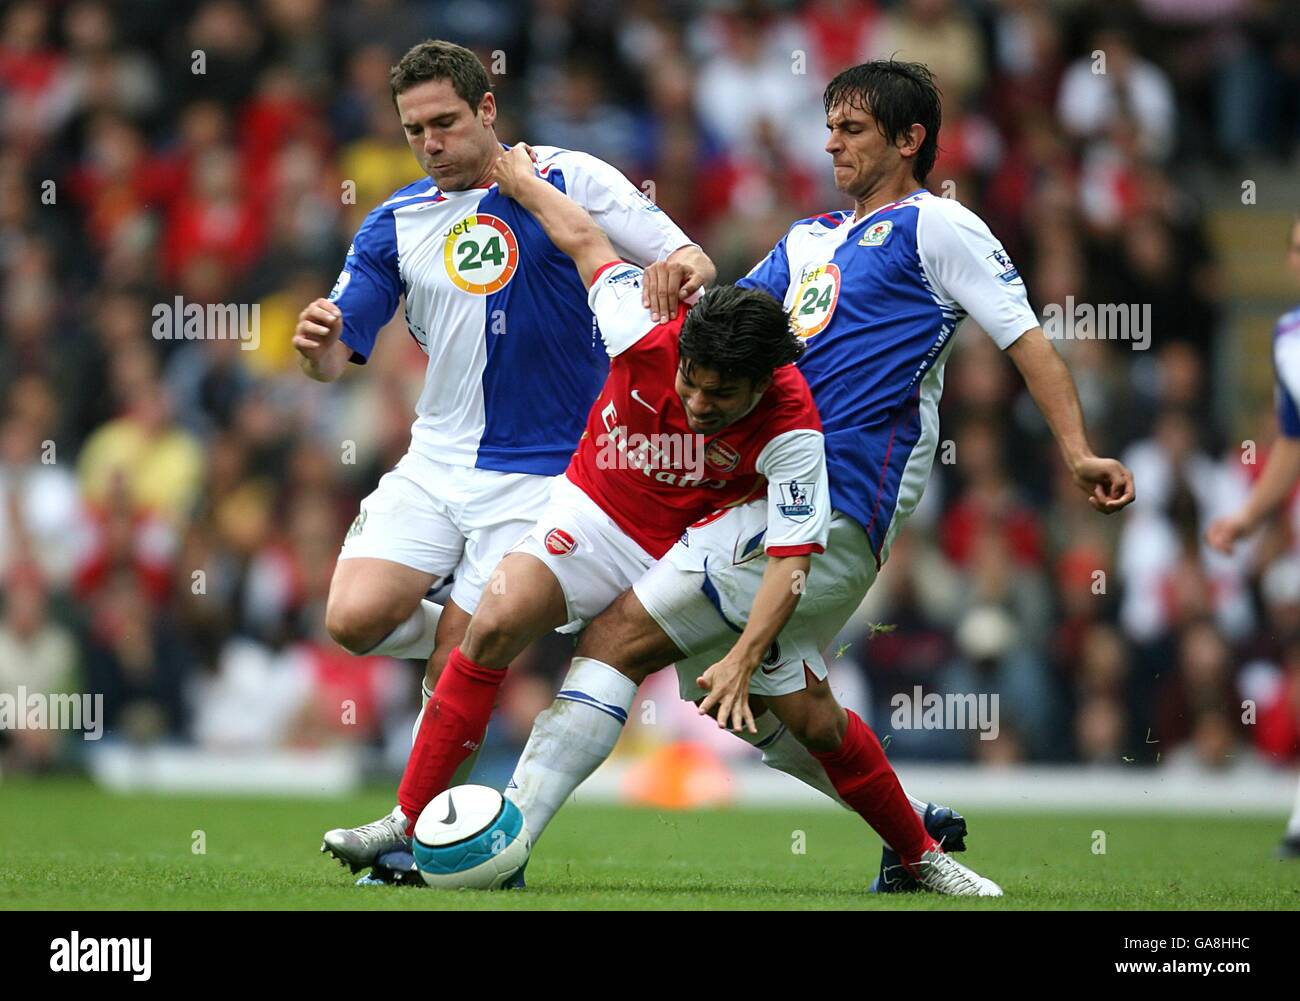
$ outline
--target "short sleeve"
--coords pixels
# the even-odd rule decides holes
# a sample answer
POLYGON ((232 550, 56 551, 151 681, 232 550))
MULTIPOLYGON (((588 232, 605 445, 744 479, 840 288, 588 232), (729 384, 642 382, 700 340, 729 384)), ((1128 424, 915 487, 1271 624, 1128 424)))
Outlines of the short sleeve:
POLYGON ((942 199, 934 199, 922 206, 917 223, 917 243, 922 264, 934 290, 949 304, 957 306, 976 321, 1002 349, 1006 349, 1027 331, 1040 325, 1028 300, 1023 280, 1009 256, 981 219, 958 203, 942 199))
POLYGON ((824 551, 829 530, 830 512, 829 488, 822 432, 810 429, 797 429, 777 435, 764 448, 757 459, 756 468, 768 480, 768 525, 764 543, 767 555, 777 557, 814 554, 824 551))
POLYGON ((1283 434, 1290 438, 1300 438, 1300 351, 1300 330, 1289 334, 1278 333, 1274 342, 1274 360, 1276 379, 1276 400, 1279 425, 1283 434))
POLYGON ((597 320, 602 338, 610 357, 614 357, 626 351, 657 326, 647 308, 642 305, 643 268, 620 261, 605 264, 597 272, 588 293, 589 305, 597 320))
POLYGON ((358 231, 349 249, 343 268, 328 298, 338 305, 343 317, 342 342, 352 349, 351 361, 364 364, 372 351, 378 331, 392 318, 404 289, 398 265, 395 221, 391 210, 380 205, 369 214, 358 231))
POLYGON ((545 165, 561 172, 566 195, 584 207, 609 238, 620 256, 644 266, 664 259, 677 249, 694 243, 670 218, 616 168, 588 154, 566 151, 545 165))

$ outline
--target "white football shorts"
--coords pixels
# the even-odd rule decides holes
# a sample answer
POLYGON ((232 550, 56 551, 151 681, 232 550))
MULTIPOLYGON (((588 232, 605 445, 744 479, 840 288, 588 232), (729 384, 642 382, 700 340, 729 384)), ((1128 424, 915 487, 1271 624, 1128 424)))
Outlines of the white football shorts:
MULTIPOLYGON (((762 541, 767 523, 767 501, 761 500, 730 509, 713 520, 688 530, 684 538, 632 586, 643 606, 686 657, 676 664, 682 698, 694 701, 706 693, 696 685, 696 678, 728 652, 744 628, 767 564, 762 541)), ((762 695, 786 695, 806 688, 805 670, 821 681, 828 675, 822 652, 857 609, 878 572, 865 532, 856 521, 834 511, 825 552, 813 555, 805 590, 791 618, 751 681, 750 692, 762 695)))
POLYGON ((392 561, 436 576, 435 586, 454 574, 450 598, 472 615, 493 570, 508 551, 534 524, 535 513, 546 506, 555 477, 497 471, 438 462, 410 451, 379 482, 375 490, 361 502, 359 514, 348 531, 338 558, 376 558, 392 561))
POLYGON ((565 476, 555 478, 549 503, 530 532, 511 551, 527 553, 543 561, 557 578, 565 596, 568 622, 560 631, 573 632, 582 628, 639 579, 654 562, 653 558, 603 511, 590 497, 565 476))

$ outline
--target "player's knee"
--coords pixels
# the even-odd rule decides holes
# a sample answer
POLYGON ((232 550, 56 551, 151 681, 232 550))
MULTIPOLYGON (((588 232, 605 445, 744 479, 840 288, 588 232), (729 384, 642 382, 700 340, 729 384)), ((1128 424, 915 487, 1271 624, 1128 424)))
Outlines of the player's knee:
POLYGON ((607 663, 639 685, 650 675, 673 661, 678 653, 657 624, 642 611, 638 615, 628 592, 590 623, 581 635, 576 652, 576 656, 589 657, 607 663))
POLYGON ((398 623, 389 623, 381 611, 352 601, 336 599, 331 596, 326 609, 326 629, 333 640, 345 649, 354 654, 363 654, 374 648, 398 623))
POLYGON ((843 710, 833 702, 828 705, 817 705, 799 719, 788 726, 800 742, 812 752, 829 752, 837 750, 841 745, 845 731, 843 710))
POLYGON ((517 617, 509 614, 507 610, 481 605, 471 620, 461 644, 462 654, 485 666, 503 666, 511 659, 513 650, 520 645, 517 617))
POLYGON ((606 664, 622 674, 639 686, 661 665, 651 666, 649 661, 632 645, 620 640, 620 634, 616 627, 600 626, 594 623, 582 634, 574 656, 591 658, 606 664))

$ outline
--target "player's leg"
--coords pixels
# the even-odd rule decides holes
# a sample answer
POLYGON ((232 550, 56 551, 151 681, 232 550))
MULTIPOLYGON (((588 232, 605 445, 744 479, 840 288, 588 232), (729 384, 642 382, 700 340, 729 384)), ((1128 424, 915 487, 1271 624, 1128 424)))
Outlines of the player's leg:
POLYGON ((802 681, 804 688, 784 694, 765 695, 774 714, 822 766, 842 800, 858 813, 900 856, 904 868, 926 888, 945 894, 969 896, 1001 896, 997 885, 947 857, 938 841, 927 831, 884 754, 881 743, 859 716, 839 705, 827 683, 825 666, 819 657, 811 663, 803 659, 781 666, 763 681, 774 686, 792 687, 802 681))
POLYGON ((454 467, 446 467, 409 452, 361 503, 359 512, 344 538, 327 600, 326 625, 332 637, 342 646, 355 654, 379 654, 425 661, 433 651, 442 607, 426 599, 429 590, 453 571, 462 558, 464 539, 449 510, 457 489, 454 467), (438 484, 442 493, 434 494, 432 484, 438 484))
POLYGON ((469 732, 480 717, 485 724, 500 679, 508 663, 540 634, 560 626, 578 627, 595 618, 642 573, 652 558, 581 490, 562 477, 553 485, 550 500, 536 524, 491 575, 460 647, 453 651, 438 681, 399 794, 399 803, 413 821, 425 804, 448 784, 444 761, 453 759, 465 745, 478 742, 482 734, 469 732), (425 754, 420 746, 435 739, 440 742, 425 754))
POLYGON ((582 634, 568 672, 552 705, 538 715, 505 793, 523 813, 534 846, 557 811, 582 782, 608 757, 619 739, 641 680, 674 660, 681 654, 644 609, 633 590, 628 590, 591 621, 582 634))
MULTIPOLYGON (((690 658, 677 664, 683 698, 694 702, 703 694, 694 684, 695 678, 726 653, 745 624, 765 568, 760 543, 766 524, 765 503, 757 502, 731 510, 725 516, 691 527, 683 544, 679 544, 636 586, 646 608, 681 648, 693 652, 690 658)), ((792 651, 780 649, 794 641, 812 661, 842 629, 873 584, 878 569, 865 534, 856 522, 836 512, 832 517, 826 552, 814 556, 805 591, 792 618, 764 665, 763 672, 792 651)), ((820 763, 769 714, 755 719, 759 734, 743 733, 736 735, 761 746, 765 764, 799 779, 831 798, 839 799, 820 763)), ((964 851, 965 819, 953 811, 909 796, 910 805, 932 836, 943 839, 947 850, 964 851)), ((882 851, 881 874, 895 867, 900 878, 880 882, 881 889, 916 889, 915 881, 900 866, 896 855, 887 847, 882 851)), ((756 675, 751 692, 764 691, 764 674, 756 675)))
MULTIPOLYGON (((426 680, 422 684, 422 707, 413 728, 412 745, 394 809, 379 820, 353 828, 338 828, 325 833, 322 849, 356 870, 374 864, 374 876, 361 881, 367 883, 411 882, 422 885, 409 849, 410 830, 420 811, 437 792, 437 775, 428 775, 421 767, 429 753, 428 745, 420 740, 429 700, 451 654, 460 647, 473 617, 457 604, 454 594, 447 602, 438 629, 436 646, 427 666, 426 680)), ((482 740, 481 735, 455 767, 446 787, 462 784, 468 780, 477 759, 482 740)))
MULTIPOLYGON (((687 659, 685 642, 726 643, 735 635, 720 618, 698 574, 681 571, 665 559, 655 565, 586 628, 557 699, 536 720, 506 793, 523 811, 534 845, 560 807, 585 779, 613 752, 639 684, 651 673, 671 663, 687 659)), ((803 745, 785 733, 779 721, 758 705, 754 706, 758 733, 741 735, 761 749, 764 762, 807 783, 833 799, 839 799, 824 771, 803 745)))
POLYGON ((536 638, 568 622, 563 590, 547 564, 527 553, 509 553, 497 568, 502 587, 489 587, 481 599, 460 645, 453 648, 435 685, 398 791, 398 804, 411 827, 431 798, 449 786, 454 773, 471 752, 479 748, 509 663, 536 638))
POLYGON ((435 634, 442 608, 424 597, 440 577, 390 560, 363 557, 339 559, 331 582, 326 613, 326 627, 332 638, 351 653, 359 655, 381 654, 412 659, 426 659, 433 650, 435 634))
MULTIPOLYGON (((457 618, 425 598, 431 587, 454 572, 463 558, 465 541, 454 516, 464 486, 464 471, 408 453, 365 500, 343 543, 327 602, 326 625, 337 642, 354 652, 427 660, 435 651, 438 635, 456 626, 457 618)), ((324 834, 321 848, 355 871, 372 863, 379 854, 406 846, 406 820, 397 807, 389 815, 359 827, 331 829, 324 834)))

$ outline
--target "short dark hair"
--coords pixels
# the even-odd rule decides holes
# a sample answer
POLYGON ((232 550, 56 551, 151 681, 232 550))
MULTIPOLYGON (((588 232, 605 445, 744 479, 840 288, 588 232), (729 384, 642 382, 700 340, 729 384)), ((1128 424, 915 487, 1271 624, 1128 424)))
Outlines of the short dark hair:
POLYGON ((390 71, 390 83, 394 105, 399 94, 419 84, 433 80, 449 80, 458 96, 476 111, 485 94, 491 91, 491 83, 486 70, 476 55, 470 50, 454 43, 441 40, 425 40, 411 47, 390 71))
POLYGON ((926 135, 912 163, 913 176, 922 185, 934 166, 938 150, 937 140, 941 122, 941 95, 931 72, 924 64, 890 59, 867 62, 842 71, 831 80, 824 92, 824 107, 827 115, 840 103, 867 112, 875 119, 879 131, 890 142, 904 140, 912 123, 925 127, 926 135))
POLYGON ((684 371, 688 374, 696 365, 717 372, 722 379, 747 378, 754 382, 770 376, 776 368, 794 361, 804 352, 805 344, 794 331, 788 315, 780 303, 764 291, 730 285, 712 288, 687 312, 679 338, 679 354, 684 371))

